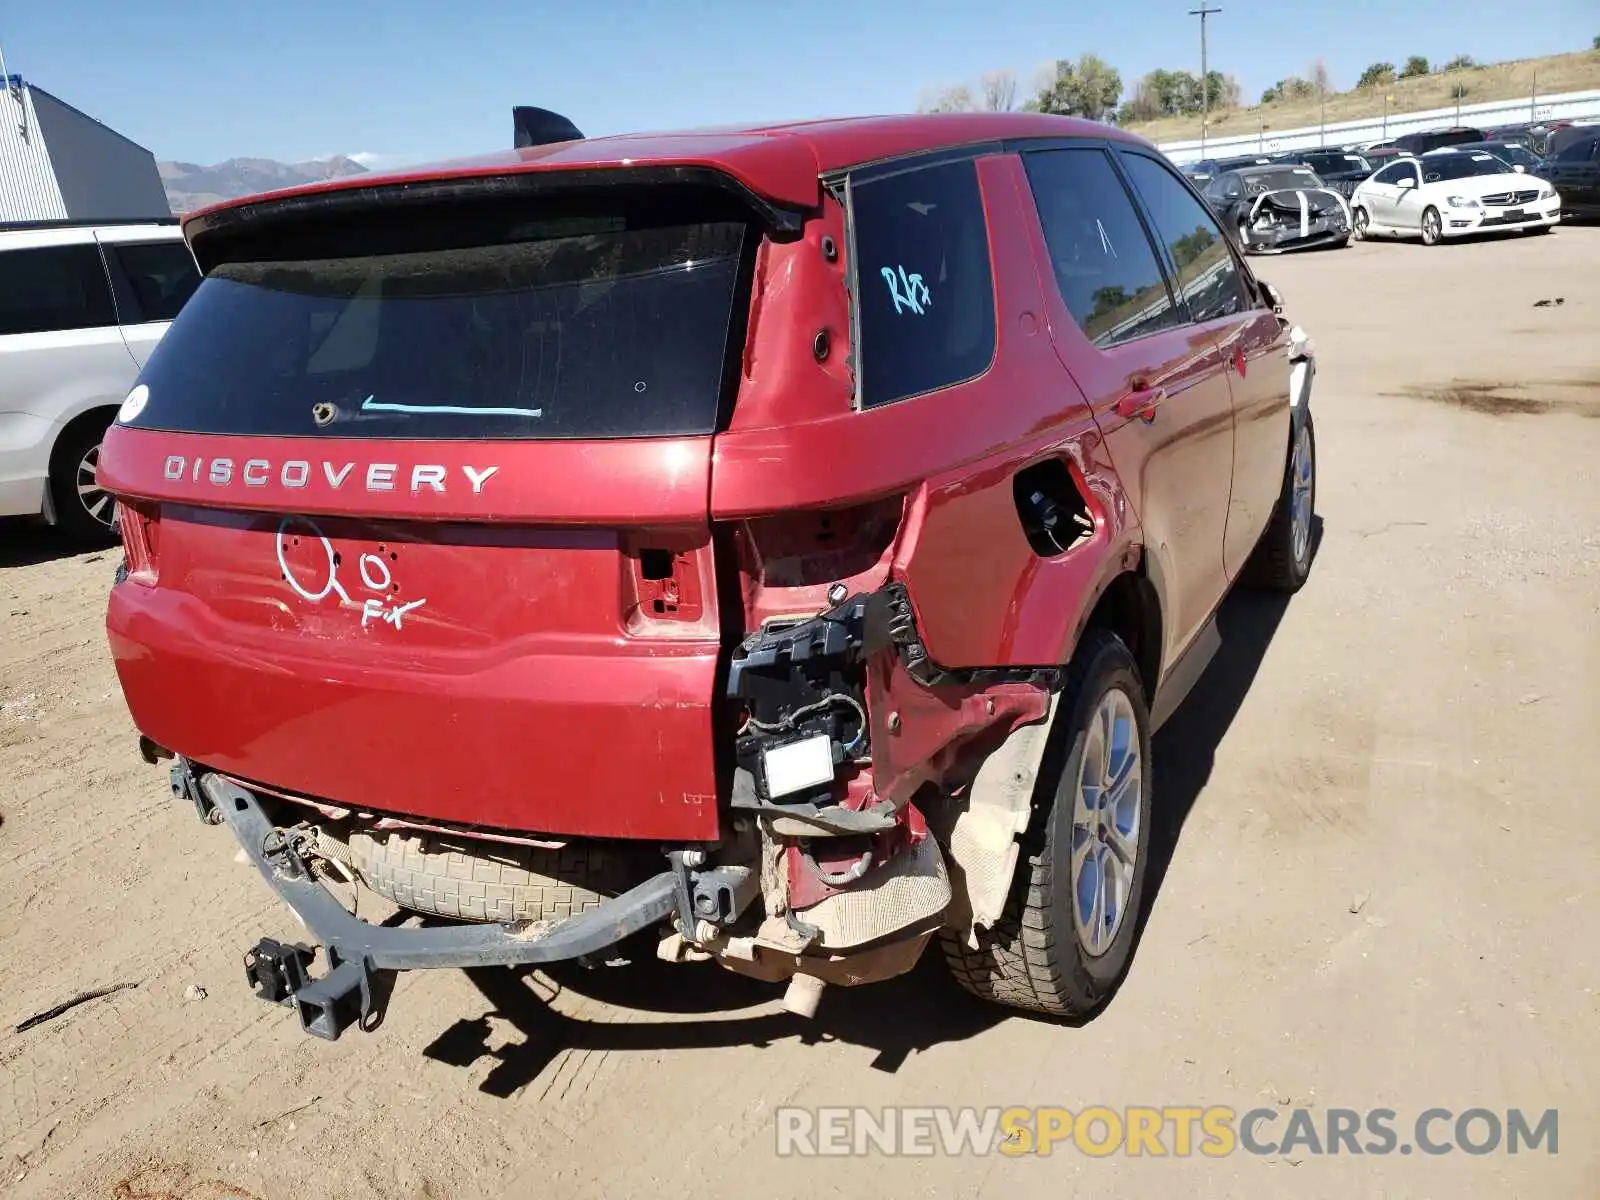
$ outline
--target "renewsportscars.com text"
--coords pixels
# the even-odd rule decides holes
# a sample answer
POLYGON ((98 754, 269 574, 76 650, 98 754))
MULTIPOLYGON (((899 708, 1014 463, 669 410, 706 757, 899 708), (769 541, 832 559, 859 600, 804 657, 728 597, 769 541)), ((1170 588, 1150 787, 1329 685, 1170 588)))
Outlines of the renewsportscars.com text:
POLYGON ((953 1108, 932 1106, 873 1109, 858 1107, 783 1107, 776 1110, 776 1151, 781 1156, 921 1156, 1081 1154, 1092 1157, 1224 1157, 1241 1152, 1261 1156, 1558 1154, 1558 1111, 1429 1108, 1407 1118, 1387 1108, 1255 1108, 1243 1112, 1224 1106, 1092 1106, 1075 1111, 1060 1107, 953 1108))

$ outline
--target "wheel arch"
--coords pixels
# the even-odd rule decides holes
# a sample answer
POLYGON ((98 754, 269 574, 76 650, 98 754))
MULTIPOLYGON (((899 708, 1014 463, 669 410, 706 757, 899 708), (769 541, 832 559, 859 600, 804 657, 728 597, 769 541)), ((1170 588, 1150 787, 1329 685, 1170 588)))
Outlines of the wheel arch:
MULTIPOLYGON (((48 462, 48 478, 53 483, 65 449, 71 442, 72 436, 83 430, 97 425, 107 428, 114 422, 118 411, 118 404, 114 403, 93 405, 80 411, 57 427, 52 442, 48 462)), ((43 510, 41 514, 47 523, 53 526, 59 523, 52 487, 48 483, 44 490, 43 510)))
POLYGON ((1128 648, 1138 666, 1147 704, 1152 702, 1160 679, 1163 657, 1163 610, 1159 591, 1144 568, 1149 559, 1142 557, 1139 566, 1119 573, 1109 579, 1091 609, 1075 642, 1080 641, 1085 631, 1095 628, 1104 629, 1118 636, 1128 648))

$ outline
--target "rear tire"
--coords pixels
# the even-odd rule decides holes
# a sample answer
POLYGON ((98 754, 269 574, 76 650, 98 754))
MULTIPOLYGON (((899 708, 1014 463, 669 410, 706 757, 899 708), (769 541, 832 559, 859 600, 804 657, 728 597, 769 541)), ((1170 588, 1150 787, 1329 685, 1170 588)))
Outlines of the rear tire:
POLYGON ((95 475, 101 443, 112 421, 112 413, 100 417, 84 417, 64 430, 52 451, 49 484, 57 529, 70 540, 86 545, 104 545, 116 540, 115 502, 110 495, 99 488, 95 475))
POLYGON ((358 831, 350 834, 348 844, 330 840, 325 828, 319 839, 332 858, 345 848, 350 865, 369 889, 400 906, 416 912, 467 921, 488 922, 559 920, 588 911, 642 879, 627 858, 595 843, 576 842, 559 850, 415 833, 358 831))
POLYGON ((1370 217, 1364 206, 1357 205, 1352 207, 1352 235, 1355 240, 1365 240, 1369 237, 1370 217))
POLYGON ((953 930, 940 933, 947 963, 961 986, 978 997, 1009 1006, 1058 1016, 1085 1018, 1103 1006, 1126 975, 1143 913, 1152 797, 1149 717, 1137 665, 1122 640, 1103 628, 1088 630, 1070 665, 1057 714, 1063 722, 1052 742, 1068 752, 1048 798, 1037 806, 1022 841, 1016 875, 1006 907, 994 927, 978 931, 975 951, 953 930), (1103 785, 1109 772, 1121 781, 1120 789, 1103 785), (1093 804, 1083 797, 1092 788, 1097 793, 1093 804), (1090 892, 1086 920, 1083 895, 1090 892), (1121 898, 1112 910, 1109 897, 1121 898))
POLYGON ((1291 428, 1290 445, 1280 492, 1271 520, 1246 565, 1244 573, 1247 584, 1258 588, 1292 594, 1300 589, 1308 578, 1315 549, 1314 524, 1316 477, 1316 458, 1314 429, 1310 409, 1295 410, 1291 428))

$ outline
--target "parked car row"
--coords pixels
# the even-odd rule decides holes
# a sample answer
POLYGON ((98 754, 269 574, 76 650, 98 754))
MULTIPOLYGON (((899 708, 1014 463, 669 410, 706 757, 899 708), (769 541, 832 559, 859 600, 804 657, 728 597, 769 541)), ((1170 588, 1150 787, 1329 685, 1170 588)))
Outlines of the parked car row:
POLYGON ((1388 143, 1208 159, 1186 165, 1183 169, 1247 254, 1345 245, 1353 238, 1372 236, 1417 237, 1429 244, 1473 233, 1546 231, 1566 216, 1600 216, 1600 126, 1527 126, 1485 131, 1461 127, 1403 135, 1388 143))

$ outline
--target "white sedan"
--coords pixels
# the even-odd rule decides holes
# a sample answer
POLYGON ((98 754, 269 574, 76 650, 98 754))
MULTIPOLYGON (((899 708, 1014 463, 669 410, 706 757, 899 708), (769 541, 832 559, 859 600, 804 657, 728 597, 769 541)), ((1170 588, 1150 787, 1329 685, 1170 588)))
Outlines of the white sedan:
POLYGON ((1389 164, 1358 185, 1350 199, 1354 232, 1357 238, 1418 236, 1430 246, 1450 237, 1482 232, 1546 231, 1560 221, 1561 202, 1550 183, 1509 168, 1505 162, 1490 153, 1465 148, 1404 158, 1389 164))

